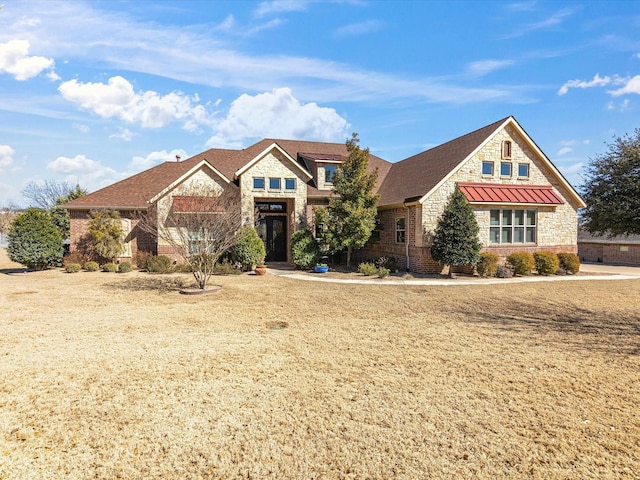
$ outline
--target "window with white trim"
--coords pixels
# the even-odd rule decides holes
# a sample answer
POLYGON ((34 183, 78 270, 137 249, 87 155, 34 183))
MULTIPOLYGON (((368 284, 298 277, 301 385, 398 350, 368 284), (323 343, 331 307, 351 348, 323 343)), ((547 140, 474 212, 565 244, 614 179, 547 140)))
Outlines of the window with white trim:
POLYGON ((505 177, 510 177, 511 175, 512 166, 510 162, 501 162, 500 167, 500 176, 505 177))
POLYGON ((271 177, 269 179, 269 189, 272 190, 280 190, 281 188, 281 178, 271 177))
POLYGON ((253 189, 256 190, 264 190, 265 186, 265 178, 263 177, 253 177, 253 189))
POLYGON ((494 172, 494 162, 490 161, 483 161, 482 164, 482 175, 487 176, 492 176, 494 172))
POLYGON ((395 238, 396 243, 405 244, 406 228, 406 219, 403 217, 399 218, 396 218, 395 238))
POLYGON ((522 163, 518 164, 518 177, 521 178, 528 178, 529 176, 529 164, 525 163, 522 163))
POLYGON ((522 244, 527 243, 532 244, 536 244, 537 218, 537 213, 535 209, 492 209, 490 212, 490 244, 522 244))

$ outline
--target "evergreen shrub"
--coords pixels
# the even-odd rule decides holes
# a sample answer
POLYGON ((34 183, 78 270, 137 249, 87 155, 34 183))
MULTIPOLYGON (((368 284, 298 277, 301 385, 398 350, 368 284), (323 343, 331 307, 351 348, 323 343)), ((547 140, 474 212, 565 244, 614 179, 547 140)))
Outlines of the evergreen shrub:
POLYGON ((231 261, 240 263, 245 270, 249 270, 260 260, 264 259, 266 252, 264 244, 262 240, 258 235, 256 229, 250 226, 246 226, 237 231, 235 238, 235 242, 230 251, 231 261))
POLYGON ((64 265, 65 272, 70 273, 75 273, 79 272, 82 268, 82 266, 78 263, 68 263, 64 265))
POLYGON ((560 268, 566 272, 570 274, 578 274, 580 267, 580 261, 578 256, 572 253, 564 253, 562 252, 557 254, 560 264, 560 268))
POLYGON ((117 266, 115 263, 109 262, 102 265, 102 271, 105 272, 113 273, 117 271, 117 266))
POLYGON ((509 255, 506 259, 507 264, 513 268, 513 273, 517 275, 521 275, 525 276, 530 274, 533 269, 535 265, 535 261, 533 255, 527 252, 516 252, 509 255))
POLYGON ((156 256, 151 256, 147 259, 146 264, 146 271, 150 273, 170 273, 172 270, 171 260, 169 257, 162 255, 156 256))
POLYGON ((480 276, 485 277, 495 277, 498 269, 499 256, 497 254, 490 252, 481 252, 479 261, 476 266, 477 271, 480 276))
POLYGON ((291 260, 297 268, 306 269, 313 268, 317 262, 319 255, 319 248, 311 232, 306 229, 295 231, 291 238, 291 260))
POLYGON ((95 272, 99 270, 100 268, 97 262, 93 261, 88 261, 90 262, 86 262, 84 266, 85 270, 89 272, 95 272))
POLYGON ((541 275, 553 275, 558 271, 559 267, 559 261, 558 257, 555 253, 546 251, 536 252, 533 255, 537 272, 541 275))
POLYGON ((118 269, 118 273, 127 273, 132 271, 133 267, 131 263, 129 262, 123 262, 119 264, 118 269))
POLYGON ((377 275, 378 273, 378 267, 373 263, 368 262, 364 262, 359 264, 358 269, 358 273, 360 273, 364 275, 369 276, 377 275))

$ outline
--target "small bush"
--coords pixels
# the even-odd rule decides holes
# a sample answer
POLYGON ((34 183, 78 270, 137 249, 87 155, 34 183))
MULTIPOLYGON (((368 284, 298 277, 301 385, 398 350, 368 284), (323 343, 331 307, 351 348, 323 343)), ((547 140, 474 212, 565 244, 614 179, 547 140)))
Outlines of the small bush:
POLYGON ((142 270, 146 270, 146 264, 147 260, 153 255, 150 252, 146 251, 139 251, 134 255, 133 259, 133 263, 137 266, 137 268, 142 270))
POLYGON ((397 262, 395 257, 386 257, 384 256, 379 258, 374 262, 376 266, 380 268, 381 267, 388 269, 391 271, 393 271, 397 270, 397 262))
POLYGON ((214 275, 237 275, 243 272, 232 263, 226 259, 221 262, 217 263, 214 267, 213 272, 214 275))
POLYGON ((175 265, 174 265, 172 269, 173 273, 191 273, 194 271, 193 270, 192 266, 188 263, 179 263, 175 265))
POLYGON ((364 275, 368 276, 377 275, 378 271, 378 269, 374 263, 364 262, 359 264, 358 268, 358 272, 364 275))
POLYGON ((89 272, 95 272, 99 270, 100 268, 97 262, 93 261, 88 261, 90 262, 86 262, 84 266, 85 270, 89 272))
POLYGON ((319 257, 319 249, 315 239, 309 230, 304 229, 294 232, 291 238, 291 259, 295 266, 302 269, 309 269, 314 267, 319 257))
POLYGON ((496 271, 496 275, 494 275, 498 278, 512 278, 514 274, 513 270, 510 266, 506 265, 498 265, 496 271))
POLYGON ((127 273, 132 271, 133 267, 131 263, 129 262, 123 262, 119 264, 118 269, 118 273, 127 273))
POLYGON ((158 256, 151 256, 147 259, 146 264, 146 271, 150 273, 170 273, 172 270, 171 260, 168 256, 160 255, 158 256))
POLYGON ((557 253, 561 269, 570 274, 578 274, 580 267, 580 261, 578 256, 574 254, 570 253, 557 253))
POLYGON ((492 277, 496 276, 497 271, 498 267, 499 256, 497 254, 490 252, 481 252, 480 255, 480 259, 476 266, 477 271, 480 276, 485 277, 492 277))
POLYGON ((79 252, 75 251, 67 254, 63 257, 63 265, 65 266, 68 264, 80 264, 82 267, 89 260, 87 256, 79 252))
POLYGON ((535 252, 533 255, 537 272, 541 275, 551 275, 555 274, 558 270, 559 266, 559 260, 556 254, 552 252, 543 251, 541 252, 535 252))
POLYGON ((230 256, 232 261, 240 263, 244 269, 249 270, 254 266, 259 259, 264 259, 266 252, 264 244, 254 228, 250 226, 245 226, 236 232, 235 243, 231 249, 230 256))
POLYGON ((517 252, 509 255, 506 259, 507 263, 513 268, 513 273, 517 275, 529 275, 533 269, 535 265, 535 261, 533 255, 526 252, 517 252))
POLYGON ((389 276, 390 272, 389 268, 383 267, 382 266, 377 268, 377 276, 380 278, 385 278, 389 276))
POLYGON ((112 273, 117 271, 117 265, 111 262, 107 263, 106 263, 101 267, 103 272, 108 272, 112 273))
POLYGON ((79 272, 82 268, 82 266, 78 263, 68 263, 64 265, 65 272, 70 273, 75 273, 79 272))

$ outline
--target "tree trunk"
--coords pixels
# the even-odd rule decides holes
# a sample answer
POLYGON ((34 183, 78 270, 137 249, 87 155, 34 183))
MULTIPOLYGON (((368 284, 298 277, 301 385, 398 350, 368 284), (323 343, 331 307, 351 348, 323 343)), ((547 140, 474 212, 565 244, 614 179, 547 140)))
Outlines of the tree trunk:
POLYGON ((350 264, 352 251, 352 247, 350 246, 348 246, 347 249, 347 269, 351 268, 350 267, 350 264))

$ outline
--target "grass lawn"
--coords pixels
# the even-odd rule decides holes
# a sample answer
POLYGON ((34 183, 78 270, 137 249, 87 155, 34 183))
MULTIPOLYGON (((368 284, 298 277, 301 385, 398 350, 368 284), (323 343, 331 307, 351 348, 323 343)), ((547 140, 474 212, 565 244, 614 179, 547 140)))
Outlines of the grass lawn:
MULTIPOLYGON (((0 479, 150 478, 209 479, 456 479, 460 478, 639 479, 640 471, 640 281, 573 281, 461 286, 397 286, 314 283, 273 276, 248 275, 213 278, 223 289, 219 293, 197 297, 176 294, 175 285, 190 280, 188 275, 110 274, 52 270, 19 275, 0 274, 0 479)), ((4 250, 0 250, 0 269, 10 268, 4 250)))

